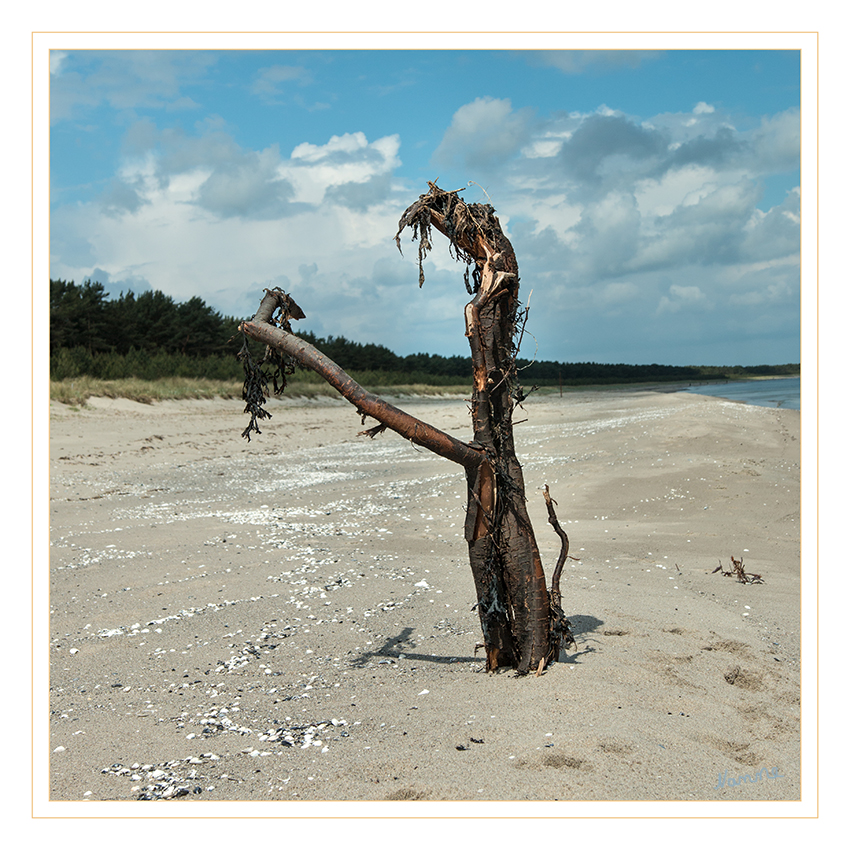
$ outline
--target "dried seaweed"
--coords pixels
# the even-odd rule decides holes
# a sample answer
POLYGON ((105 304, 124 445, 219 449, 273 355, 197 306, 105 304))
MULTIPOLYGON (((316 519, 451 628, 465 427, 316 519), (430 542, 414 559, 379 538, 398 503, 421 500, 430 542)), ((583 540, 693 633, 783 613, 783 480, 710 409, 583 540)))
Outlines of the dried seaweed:
POLYGON ((479 290, 481 278, 481 258, 474 255, 471 248, 481 236, 492 244, 500 245, 506 242, 498 223, 494 208, 488 204, 467 204, 457 196, 462 190, 445 191, 429 180, 429 192, 420 196, 401 216, 395 242, 401 253, 400 235, 405 228, 411 227, 413 242, 418 240, 419 286, 423 285, 425 278, 422 264, 433 246, 430 239, 432 220, 432 211, 438 213, 442 219, 444 229, 449 240, 449 251, 454 258, 467 264, 463 279, 467 290, 471 295, 479 290))
MULTIPOLYGON (((281 395, 287 386, 287 376, 294 374, 298 364, 295 359, 271 347, 266 348, 262 358, 256 362, 252 358, 248 345, 248 338, 243 334, 243 345, 237 356, 242 362, 245 376, 243 384, 242 397, 246 404, 244 412, 251 414, 250 422, 241 435, 250 442, 252 432, 262 433, 258 425, 259 420, 272 418, 272 414, 264 408, 269 395, 269 380, 272 384, 274 395, 281 395)), ((293 299, 281 290, 275 289, 266 292, 276 295, 278 307, 269 319, 270 324, 291 332, 290 319, 298 319, 306 317, 303 312, 293 299)))
POLYGON ((264 419, 270 419, 272 415, 264 408, 269 394, 268 389, 268 377, 259 364, 255 363, 250 353, 247 338, 245 338, 241 349, 237 356, 242 362, 245 376, 243 384, 242 397, 246 404, 244 412, 250 414, 250 422, 240 435, 250 441, 252 432, 262 433, 258 425, 258 421, 264 419))

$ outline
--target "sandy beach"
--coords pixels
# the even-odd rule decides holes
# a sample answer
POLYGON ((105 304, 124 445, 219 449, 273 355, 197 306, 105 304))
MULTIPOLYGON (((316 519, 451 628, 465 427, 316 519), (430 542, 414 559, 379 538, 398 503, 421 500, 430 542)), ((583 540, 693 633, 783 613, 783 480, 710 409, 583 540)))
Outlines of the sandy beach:
MULTIPOLYGON (((560 544, 548 524, 541 488, 548 483, 573 554, 562 579, 563 606, 578 642, 541 676, 488 675, 475 646, 481 636, 463 532, 465 484, 462 470, 388 432, 370 441, 354 409, 342 400, 271 401, 272 418, 249 444, 239 436, 247 422, 239 400, 138 403, 94 398, 83 410, 50 404, 50 800, 162 801, 161 806, 191 807, 193 801, 800 800, 800 413, 681 393, 610 390, 532 397, 517 411, 515 432, 531 513, 548 574, 560 544), (730 569, 730 555, 764 578, 762 584, 742 584, 714 568, 730 569)), ((398 406, 464 440, 471 434, 463 399, 406 399, 398 406)))

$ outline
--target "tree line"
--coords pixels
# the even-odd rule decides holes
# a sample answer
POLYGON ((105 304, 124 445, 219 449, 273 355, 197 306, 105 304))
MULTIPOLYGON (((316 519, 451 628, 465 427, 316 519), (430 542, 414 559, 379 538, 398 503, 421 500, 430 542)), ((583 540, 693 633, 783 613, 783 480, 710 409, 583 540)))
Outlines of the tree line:
MULTIPOLYGON (((52 381, 85 375, 101 379, 179 377, 242 380, 242 364, 234 357, 243 342, 236 329, 242 319, 218 313, 197 296, 181 303, 155 289, 137 295, 131 291, 109 299, 102 284, 88 280, 79 286, 72 281, 50 279, 50 367, 52 381)), ((576 363, 517 360, 522 384, 545 386, 667 381, 718 380, 755 375, 799 374, 799 364, 724 367, 576 363)), ((469 356, 420 353, 400 356, 381 344, 353 342, 342 336, 319 337, 308 331, 298 334, 349 372, 368 373, 383 384, 411 383, 458 384, 472 380, 469 356)))

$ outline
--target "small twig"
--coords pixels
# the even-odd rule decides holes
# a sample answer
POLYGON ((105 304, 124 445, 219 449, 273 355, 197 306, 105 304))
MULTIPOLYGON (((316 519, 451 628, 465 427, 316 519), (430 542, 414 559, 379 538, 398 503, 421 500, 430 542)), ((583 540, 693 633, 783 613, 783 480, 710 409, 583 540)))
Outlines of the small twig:
POLYGON ((524 318, 520 330, 516 347, 517 354, 519 352, 524 334, 530 311, 530 298, 533 293, 533 289, 530 290, 526 306, 524 312, 524 318))
POLYGON ((386 430, 387 426, 381 423, 371 428, 358 432, 357 436, 368 436, 372 439, 386 430))
MULTIPOLYGON (((492 204, 492 200, 486 190, 480 184, 475 181, 468 181, 467 187, 474 185, 478 186, 482 191, 485 195, 490 203, 492 204)), ((458 192, 464 190, 457 190, 458 192)))

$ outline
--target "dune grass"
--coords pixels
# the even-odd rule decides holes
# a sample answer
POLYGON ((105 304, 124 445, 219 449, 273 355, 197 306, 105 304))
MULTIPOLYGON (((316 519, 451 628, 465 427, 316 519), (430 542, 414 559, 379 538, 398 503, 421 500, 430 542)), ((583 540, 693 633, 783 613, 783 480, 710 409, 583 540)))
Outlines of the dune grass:
MULTIPOLYGON (((84 406, 90 397, 123 398, 146 404, 167 400, 229 398, 241 398, 242 382, 180 377, 145 380, 133 378, 108 380, 81 376, 73 378, 50 382, 50 399, 67 405, 84 406)), ((452 386, 434 386, 420 383, 379 386, 367 386, 368 390, 382 396, 469 396, 471 387, 467 384, 452 386)), ((325 382, 296 380, 288 386, 284 397, 293 398, 335 397, 339 394, 325 382)))
POLYGON ((241 384, 233 381, 221 381, 199 378, 165 378, 154 380, 145 380, 133 378, 109 380, 80 376, 50 383, 50 399, 70 405, 84 405, 90 397, 124 398, 143 403, 175 399, 235 398, 241 396, 241 384))

